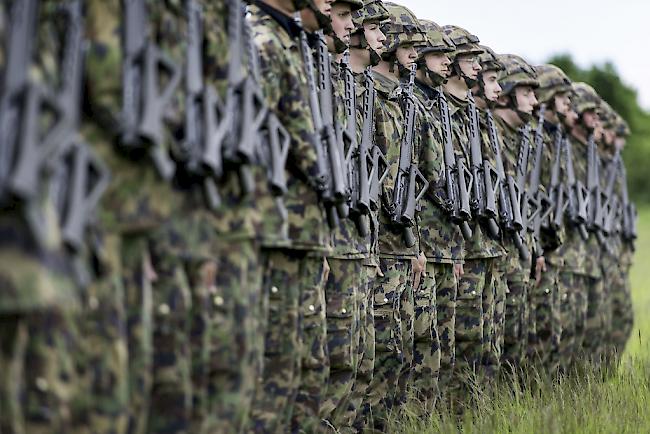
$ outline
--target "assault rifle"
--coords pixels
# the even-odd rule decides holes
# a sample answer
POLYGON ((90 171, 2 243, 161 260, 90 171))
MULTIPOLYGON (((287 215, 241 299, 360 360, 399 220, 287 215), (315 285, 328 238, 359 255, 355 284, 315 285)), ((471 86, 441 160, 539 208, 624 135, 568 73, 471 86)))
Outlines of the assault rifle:
POLYGON ((497 216, 496 203, 496 197, 499 189, 498 176, 494 167, 488 160, 483 158, 478 112, 471 91, 468 91, 468 105, 467 110, 469 118, 469 131, 471 172, 474 180, 473 185, 473 193, 474 199, 473 203, 476 215, 485 223, 491 236, 496 237, 499 235, 499 230, 495 220, 497 216))
POLYGON ((122 109, 120 147, 128 152, 148 152, 158 172, 163 179, 168 180, 175 174, 175 164, 169 155, 164 143, 164 114, 170 103, 181 80, 182 70, 158 48, 147 34, 148 24, 146 0, 124 0, 122 4, 124 13, 122 75, 122 109), (160 83, 163 73, 166 78, 166 86, 161 89, 160 83))
POLYGON ((576 178, 573 163, 572 145, 569 139, 565 138, 564 142, 565 148, 565 158, 567 174, 566 178, 569 204, 568 209, 568 214, 570 222, 575 226, 584 240, 588 240, 588 234, 585 225, 587 221, 589 200, 589 192, 581 181, 576 178))
POLYGON ((453 144, 451 124, 451 120, 447 100, 442 90, 439 90, 438 96, 444 140, 444 153, 443 151, 445 169, 446 197, 443 206, 450 215, 453 222, 459 226, 465 239, 469 240, 472 236, 472 231, 467 221, 472 219, 469 193, 473 179, 471 172, 467 169, 463 158, 456 159, 453 144))
POLYGON ((588 149, 587 184, 587 188, 589 192, 588 221, 587 228, 594 233, 598 240, 599 244, 604 245, 605 241, 602 230, 603 212, 603 204, 606 200, 600 184, 600 176, 599 172, 600 164, 600 159, 593 134, 589 137, 587 145, 588 149))
MULTIPOLYGON (((350 194, 350 218, 354 221, 359 235, 364 237, 368 235, 370 230, 364 217, 370 210, 370 177, 372 166, 372 157, 370 153, 370 147, 368 142, 362 143, 357 142, 357 121, 356 117, 357 111, 356 103, 355 80, 349 65, 349 51, 346 51, 340 64, 344 86, 344 107, 346 119, 345 129, 343 133, 346 151, 345 156, 350 194)), ((374 111, 374 102, 372 108, 374 111)))
POLYGON ((614 231, 614 226, 616 218, 620 208, 619 203, 619 196, 614 191, 615 186, 618 176, 618 161, 620 158, 620 151, 617 150, 607 166, 607 178, 604 191, 604 194, 607 199, 606 203, 603 204, 602 223, 602 229, 605 236, 610 236, 614 231))
POLYGON ((511 201, 512 196, 510 193, 510 188, 504 168, 501 153, 501 146, 498 136, 492 113, 488 110, 486 114, 487 118, 488 133, 491 146, 495 156, 497 180, 500 187, 498 197, 498 201, 499 218, 501 225, 510 236, 518 250, 521 258, 527 260, 530 254, 520 234, 521 227, 517 228, 513 219, 513 205, 511 201))
POLYGON ((636 222, 637 216, 637 212, 635 204, 629 200, 626 171, 622 157, 619 161, 619 177, 621 185, 621 191, 622 201, 621 205, 622 209, 622 232, 624 240, 632 243, 636 240, 638 235, 636 222))
MULTIPOLYGON (((328 216, 328 224, 333 228, 337 226, 336 200, 342 202, 345 197, 345 190, 341 184, 341 177, 336 181, 339 185, 338 198, 334 191, 333 185, 335 181, 330 179, 338 176, 330 171, 332 163, 328 150, 338 150, 338 146, 332 125, 328 124, 330 128, 326 129, 325 121, 321 111, 321 103, 315 77, 315 70, 313 62, 312 50, 308 42, 306 34, 303 29, 300 34, 300 42, 302 58, 305 65, 309 94, 309 103, 315 130, 315 136, 313 140, 317 156, 317 171, 315 175, 314 184, 325 206, 328 216)), ((298 12, 295 17, 296 23, 301 24, 301 19, 298 12)), ((342 177, 342 170, 337 173, 342 177)), ((335 162, 336 166, 340 159, 335 162)))
POLYGON ((540 234, 542 221, 548 218, 552 210, 551 202, 548 196, 540 187, 541 183, 542 161, 544 146, 543 136, 544 124, 544 116, 546 107, 543 103, 538 110, 538 122, 535 130, 534 139, 535 146, 527 193, 528 205, 528 213, 527 218, 529 231, 532 232, 535 245, 535 252, 537 256, 543 256, 543 251, 540 242, 540 234))
POLYGON ((552 211, 542 223, 544 228, 555 232, 559 230, 563 223, 563 219, 567 206, 565 185, 561 180, 561 160, 564 137, 561 129, 558 125, 554 139, 554 158, 551 172, 551 176, 549 188, 549 195, 552 211))
POLYGON ((364 72, 366 87, 363 106, 363 119, 362 132, 360 146, 360 155, 364 155, 365 150, 369 150, 371 157, 371 168, 369 190, 369 205, 371 210, 379 210, 379 200, 381 188, 389 172, 389 167, 385 156, 381 149, 374 143, 375 131, 375 115, 374 111, 376 95, 376 91, 374 88, 374 80, 371 67, 368 67, 364 72))
POLYGON ((331 60, 323 32, 316 32, 317 40, 316 52, 318 79, 318 92, 322 122, 322 136, 324 140, 326 155, 330 173, 330 197, 326 200, 326 207, 328 211, 328 218, 332 227, 336 226, 337 217, 346 218, 349 212, 348 204, 349 192, 347 184, 344 152, 343 145, 337 138, 331 65, 331 60), (328 200, 331 205, 327 205, 328 200))
POLYGON ((415 64, 411 69, 408 82, 405 87, 402 94, 402 104, 405 121, 404 131, 401 138, 399 162, 393 193, 392 203, 387 207, 393 223, 402 227, 404 240, 407 247, 412 247, 416 241, 412 229, 415 224, 415 212, 419 201, 427 190, 429 183, 419 170, 417 166, 413 161, 415 127, 416 105, 413 89, 416 70, 415 64))

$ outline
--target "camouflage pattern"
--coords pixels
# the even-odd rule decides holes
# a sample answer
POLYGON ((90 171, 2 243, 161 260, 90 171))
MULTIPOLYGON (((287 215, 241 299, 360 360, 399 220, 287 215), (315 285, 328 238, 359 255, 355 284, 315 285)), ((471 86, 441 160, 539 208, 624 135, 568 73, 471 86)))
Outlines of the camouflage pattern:
POLYGON ((571 367, 578 348, 576 346, 576 329, 578 321, 578 306, 577 301, 581 297, 577 294, 581 291, 577 284, 578 275, 568 271, 561 270, 559 274, 559 287, 561 332, 558 350, 553 362, 557 364, 561 372, 567 372, 571 367))
POLYGON ((451 25, 446 25, 442 27, 443 33, 450 39, 454 46, 454 49, 450 56, 454 61, 458 55, 462 55, 481 54, 483 51, 479 44, 479 38, 459 26, 451 25))
POLYGON ((371 22, 375 21, 379 22, 384 21, 389 19, 389 14, 382 2, 382 0, 363 0, 363 8, 354 11, 352 15, 355 27, 355 31, 363 30, 363 24, 367 22, 371 22))
POLYGON ((565 73, 557 66, 550 64, 535 66, 535 71, 540 85, 536 92, 536 97, 540 103, 549 103, 556 94, 567 92, 571 93, 573 90, 571 82, 565 73))
POLYGON ((456 307, 458 288, 458 280, 453 270, 454 264, 434 263, 432 267, 427 266, 427 274, 434 273, 436 288, 436 292, 435 296, 436 306, 437 327, 440 344, 440 368, 438 384, 441 397, 445 397, 451 382, 456 360, 455 328, 456 318, 456 307))
POLYGON ((436 298, 437 283, 435 279, 435 267, 434 263, 428 263, 421 279, 419 287, 414 289, 414 348, 413 365, 411 369, 412 377, 412 388, 416 398, 420 405, 416 411, 421 411, 422 416, 430 413, 435 407, 439 394, 438 381, 441 357, 437 315, 436 298))
POLYGON ((443 32, 441 27, 433 21, 427 20, 418 20, 421 27, 426 33, 428 43, 426 47, 422 47, 418 51, 420 58, 429 53, 449 53, 455 51, 455 45, 449 37, 443 32))
MULTIPOLYGON (((381 257, 380 262, 381 275, 375 280, 373 290, 375 337, 375 362, 372 383, 367 391, 369 423, 377 429, 381 429, 385 426, 389 412, 402 397, 404 389, 399 387, 400 377, 405 371, 409 363, 405 339, 405 334, 401 327, 409 320, 400 316, 404 311, 401 306, 405 298, 408 302, 408 288, 411 284, 412 277, 412 265, 410 260, 387 258, 381 257)), ((402 387, 406 385, 403 380, 402 387)))
POLYGON ((325 299, 327 318, 327 348, 329 356, 329 379, 320 412, 321 419, 331 420, 333 412, 338 408, 347 408, 358 366, 359 343, 360 339, 359 312, 360 295, 363 291, 365 276, 363 262, 359 260, 352 260, 328 258, 330 269, 329 275, 325 288, 325 299))
POLYGON ((384 23, 380 28, 386 37, 385 45, 386 49, 382 55, 385 60, 393 57, 398 46, 405 44, 411 44, 417 47, 427 44, 426 34, 420 26, 418 19, 409 9, 401 5, 389 2, 383 2, 389 14, 389 20, 384 23))
MULTIPOLYGON (((515 366, 522 362, 525 356, 528 331, 528 321, 526 315, 528 300, 528 287, 532 265, 531 259, 525 260, 520 259, 518 250, 510 237, 505 235, 503 244, 507 252, 507 264, 505 268, 505 276, 507 283, 504 340, 504 344, 502 356, 504 364, 515 366)), ((497 115, 494 120, 501 139, 503 164, 506 174, 514 175, 521 136, 520 131, 513 128, 497 115)), ((529 252, 532 246, 528 243, 529 252)))
POLYGON ((534 88, 539 88, 539 83, 535 69, 519 56, 511 54, 499 54, 498 61, 503 65, 503 69, 499 71, 499 83, 502 88, 502 95, 508 95, 518 86, 530 86, 534 88))

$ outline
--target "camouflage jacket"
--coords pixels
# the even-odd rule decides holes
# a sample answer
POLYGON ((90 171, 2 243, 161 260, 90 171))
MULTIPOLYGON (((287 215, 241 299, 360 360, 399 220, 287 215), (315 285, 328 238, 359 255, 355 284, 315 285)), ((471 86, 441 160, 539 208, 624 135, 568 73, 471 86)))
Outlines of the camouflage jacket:
POLYGON ((318 173, 316 149, 313 141, 316 137, 309 105, 309 96, 306 77, 297 34, 292 34, 270 15, 262 9, 263 5, 251 5, 249 19, 260 54, 262 85, 268 104, 288 131, 291 137, 287 173, 288 191, 285 197, 285 201, 288 211, 288 231, 292 249, 312 251, 327 253, 331 251, 331 236, 323 208, 319 202, 318 194, 309 182, 318 173))
MULTIPOLYGON (((379 252, 382 257, 406 258, 416 256, 419 252, 418 242, 411 248, 406 247, 401 230, 396 230, 391 222, 391 218, 386 210, 387 206, 392 203, 393 195, 393 189, 398 169, 401 138, 404 132, 404 118, 400 104, 401 92, 398 81, 374 72, 375 88, 377 92, 377 100, 375 137, 376 143, 385 155, 390 168, 389 173, 383 185, 381 197, 382 204, 379 216, 379 252)), ((412 155, 416 156, 417 147, 412 155)), ((417 226, 413 230, 417 235, 417 226)))
MULTIPOLYGON (((363 258, 369 256, 371 240, 370 236, 365 237, 360 236, 353 221, 349 218, 341 219, 339 226, 332 231, 333 240, 334 244, 333 257, 346 259, 363 258)), ((332 60, 331 64, 334 98, 335 117, 340 129, 344 129, 347 122, 345 110, 344 79, 341 73, 341 68, 339 63, 332 60)), ((359 126, 361 122, 355 107, 357 141, 360 140, 361 131, 359 126)))
MULTIPOLYGON (((457 158, 464 158, 468 168, 471 165, 469 143, 469 118, 467 112, 467 101, 463 101, 456 98, 451 95, 447 94, 452 125, 452 134, 457 158)), ((498 257, 503 255, 504 251, 498 240, 492 239, 482 225, 475 216, 470 225, 472 232, 472 238, 465 241, 465 259, 474 259, 498 257)), ((482 141, 482 150, 485 156, 490 155, 490 149, 482 141)))
POLYGON ((433 89, 417 81, 414 93, 417 98, 419 110, 419 116, 423 119, 420 132, 421 142, 419 158, 419 168, 421 172, 429 182, 429 191, 424 197, 418 216, 418 224, 420 231, 420 242, 421 250, 431 262, 440 263, 458 263, 463 261, 464 240, 458 226, 451 221, 448 215, 441 207, 440 190, 444 189, 444 175, 443 142, 437 96, 438 90, 433 89))

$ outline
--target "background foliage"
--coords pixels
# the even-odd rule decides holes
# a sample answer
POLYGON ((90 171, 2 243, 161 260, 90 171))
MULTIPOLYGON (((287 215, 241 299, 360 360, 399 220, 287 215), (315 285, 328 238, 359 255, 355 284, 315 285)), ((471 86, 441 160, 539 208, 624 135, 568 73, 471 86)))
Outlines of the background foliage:
POLYGON ((650 166, 650 112, 645 110, 639 105, 636 90, 622 81, 615 67, 612 63, 597 64, 585 69, 578 66, 569 54, 561 54, 551 58, 547 63, 552 63, 563 69, 572 80, 587 82, 628 122, 632 133, 628 139, 624 154, 624 158, 627 166, 629 191, 632 199, 640 203, 650 203, 650 184, 647 180, 650 166))

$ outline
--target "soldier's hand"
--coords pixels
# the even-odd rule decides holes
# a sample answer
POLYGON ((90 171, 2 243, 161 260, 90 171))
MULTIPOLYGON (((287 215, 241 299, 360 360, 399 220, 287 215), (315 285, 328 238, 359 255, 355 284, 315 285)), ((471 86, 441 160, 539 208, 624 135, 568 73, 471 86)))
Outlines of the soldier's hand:
POLYGON ((420 280, 421 282, 421 277, 425 270, 426 266, 427 258, 422 251, 417 258, 412 258, 412 264, 414 275, 413 287, 415 291, 419 288, 420 280))
POLYGON ((458 264, 454 264, 453 273, 456 280, 460 280, 460 278, 464 275, 464 271, 463 264, 461 263, 456 263, 458 264))
POLYGON ((547 271, 546 265, 544 256, 541 256, 536 259, 535 270, 535 277, 536 287, 537 287, 541 286, 542 274, 547 271))

